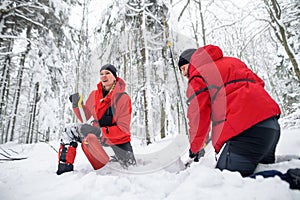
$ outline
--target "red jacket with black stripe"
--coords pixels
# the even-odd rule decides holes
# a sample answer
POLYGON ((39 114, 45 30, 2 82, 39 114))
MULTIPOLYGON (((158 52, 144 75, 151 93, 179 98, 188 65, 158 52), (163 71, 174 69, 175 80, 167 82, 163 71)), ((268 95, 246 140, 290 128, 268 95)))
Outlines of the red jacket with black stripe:
MULTIPOLYGON (((101 140, 107 144, 110 145, 122 144, 131 141, 130 125, 131 121, 132 106, 130 97, 125 92, 126 85, 123 79, 117 77, 115 87, 112 92, 103 98, 102 89, 102 81, 97 85, 97 89, 91 92, 85 104, 83 104, 83 108, 87 121, 92 117, 98 122, 102 117, 108 108, 108 107, 113 106, 113 117, 111 126, 101 127, 102 135, 101 140)), ((82 119, 78 108, 73 108, 76 115, 78 119, 82 122, 82 119)), ((93 126, 98 126, 98 123, 94 123, 93 126)))
POLYGON ((266 119, 281 114, 279 106, 270 96, 264 88, 264 82, 239 59, 231 57, 224 57, 221 49, 217 46, 207 45, 196 50, 190 60, 188 71, 188 86, 186 94, 189 102, 188 111, 190 142, 191 151, 195 153, 199 151, 203 146, 211 126, 212 142, 216 152, 218 153, 225 142, 256 124, 266 119))

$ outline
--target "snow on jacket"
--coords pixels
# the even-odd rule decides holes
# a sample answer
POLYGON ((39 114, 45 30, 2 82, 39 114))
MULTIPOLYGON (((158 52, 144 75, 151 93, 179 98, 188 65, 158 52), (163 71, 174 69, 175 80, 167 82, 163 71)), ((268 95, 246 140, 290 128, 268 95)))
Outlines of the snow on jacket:
MULTIPOLYGON (((102 135, 101 141, 109 145, 121 144, 132 141, 131 140, 130 128, 132 107, 131 100, 128 94, 125 94, 126 85, 123 79, 117 77, 115 87, 112 92, 103 98, 102 87, 102 82, 97 84, 97 89, 91 92, 86 102, 83 106, 87 121, 92 117, 98 122, 102 117, 108 108, 111 106, 113 107, 113 118, 111 126, 101 127, 102 135)), ((82 121, 79 110, 78 108, 74 108, 74 112, 79 120, 82 121)), ((94 123, 95 126, 98 126, 98 123, 94 123)))
POLYGON ((186 94, 189 102, 188 113, 189 124, 190 144, 191 151, 195 153, 199 151, 203 146, 210 129, 210 125, 212 125, 212 141, 216 152, 218 153, 225 142, 256 124, 266 119, 281 114, 279 106, 270 96, 264 88, 264 82, 254 73, 239 59, 231 57, 223 57, 223 52, 218 46, 208 45, 196 50, 191 58, 188 70, 188 86, 186 94))

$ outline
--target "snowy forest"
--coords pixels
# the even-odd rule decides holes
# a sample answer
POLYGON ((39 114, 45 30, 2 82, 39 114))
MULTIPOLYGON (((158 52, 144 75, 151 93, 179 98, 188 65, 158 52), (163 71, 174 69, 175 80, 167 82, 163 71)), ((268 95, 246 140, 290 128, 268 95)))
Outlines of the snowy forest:
POLYGON ((58 140, 62 129, 66 124, 76 122, 69 99, 70 95, 76 92, 82 93, 84 101, 99 82, 99 70, 104 64, 111 63, 117 67, 118 75, 126 81, 127 93, 131 96, 133 108, 131 129, 133 137, 140 138, 143 144, 149 144, 171 135, 186 134, 186 108, 185 99, 186 79, 180 74, 177 64, 180 53, 187 48, 195 48, 209 44, 219 45, 223 50, 224 55, 238 57, 244 62, 265 81, 265 87, 281 106, 282 112, 282 128, 300 128, 300 7, 299 0, 258 0, 250 1, 228 0, 120 0, 116 1, 92 0, 1 0, 0 6, 0 144, 15 140, 19 143, 32 143, 58 140))

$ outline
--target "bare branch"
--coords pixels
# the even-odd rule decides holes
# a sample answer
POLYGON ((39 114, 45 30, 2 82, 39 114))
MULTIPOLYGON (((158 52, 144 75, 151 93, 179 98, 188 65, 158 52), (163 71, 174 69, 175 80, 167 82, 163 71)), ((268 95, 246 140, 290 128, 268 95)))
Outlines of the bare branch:
POLYGON ((182 16, 185 10, 189 4, 190 2, 190 0, 188 0, 186 4, 180 14, 178 18, 178 21, 180 21, 180 19, 182 16))

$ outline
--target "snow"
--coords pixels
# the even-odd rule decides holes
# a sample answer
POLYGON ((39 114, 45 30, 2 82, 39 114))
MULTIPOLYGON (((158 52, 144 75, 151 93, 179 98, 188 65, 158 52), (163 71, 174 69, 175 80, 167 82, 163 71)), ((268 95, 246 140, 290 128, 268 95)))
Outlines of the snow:
MULTIPOLYGON (((57 169, 57 154, 52 147, 57 150, 60 142, 54 141, 49 143, 25 144, 18 144, 14 142, 7 143, 0 146, 0 153, 14 157, 27 157, 27 159, 16 161, 0 161, 0 199, 5 200, 42 200, 53 199, 57 200, 76 199, 103 199, 107 200, 122 199, 180 200, 185 199, 204 199, 208 200, 213 199, 231 200, 238 199, 300 199, 300 190, 289 190, 289 185, 278 177, 264 179, 260 176, 256 179, 242 178, 238 172, 221 171, 214 169, 215 161, 215 155, 210 145, 208 145, 205 157, 198 163, 194 163, 185 170, 181 170, 183 161, 188 159, 187 153, 188 145, 186 136, 180 135, 173 138, 171 137, 148 146, 141 145, 139 139, 133 138, 132 144, 137 158, 138 166, 123 170, 118 163, 110 163, 95 172, 79 146, 77 150, 77 156, 75 160, 74 172, 65 173, 59 176, 55 173, 57 169)), ((284 159, 299 154, 300 138, 300 129, 294 130, 283 130, 277 149, 276 155, 284 159)), ((290 168, 300 167, 300 159, 294 159, 267 165, 259 165, 257 171, 274 169, 284 172, 290 168)), ((111 150, 106 148, 107 152, 111 155, 111 150)), ((1 159, 5 158, 0 155, 1 159)))

